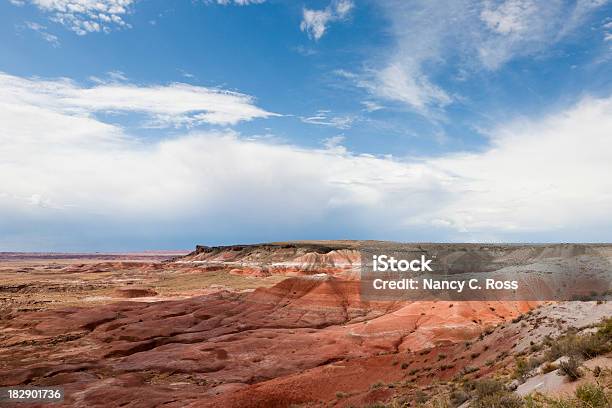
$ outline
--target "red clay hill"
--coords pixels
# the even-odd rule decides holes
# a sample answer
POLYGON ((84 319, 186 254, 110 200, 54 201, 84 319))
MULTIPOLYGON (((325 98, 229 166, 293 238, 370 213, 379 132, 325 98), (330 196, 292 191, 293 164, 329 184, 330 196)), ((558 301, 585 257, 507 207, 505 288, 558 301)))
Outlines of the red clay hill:
MULTIPOLYGON (((173 258, 144 260, 27 259, 4 261, 0 264, 2 307, 0 322, 0 385, 61 385, 67 393, 63 406, 91 407, 150 406, 270 407, 305 406, 361 406, 395 398, 398 392, 433 392, 432 386, 480 366, 473 375, 483 376, 511 365, 518 347, 528 338, 535 342, 565 326, 587 325, 611 314, 607 303, 587 302, 484 301, 372 302, 362 299, 359 290, 360 244, 352 241, 313 241, 198 248, 190 254, 173 258), (519 318, 535 309, 544 313, 538 326, 547 324, 547 314, 565 321, 543 331, 520 325, 519 318)), ((475 266, 485 271, 512 268, 539 271, 554 268, 602 268, 612 257, 612 246, 584 245, 515 246, 459 244, 405 244, 443 259, 465 259, 462 269, 475 266)), ((367 242, 384 250, 387 243, 367 242)))

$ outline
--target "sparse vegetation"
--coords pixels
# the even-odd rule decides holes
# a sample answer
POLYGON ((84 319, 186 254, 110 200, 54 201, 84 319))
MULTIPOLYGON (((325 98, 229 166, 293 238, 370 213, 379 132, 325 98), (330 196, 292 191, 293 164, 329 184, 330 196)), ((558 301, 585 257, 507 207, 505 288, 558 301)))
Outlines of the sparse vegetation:
POLYGON ((603 408, 610 407, 611 402, 609 396, 607 396, 605 390, 601 386, 597 384, 588 383, 578 387, 575 393, 576 399, 585 405, 589 407, 599 408, 599 407, 603 408))
POLYGON ((515 361, 515 368, 514 377, 522 381, 526 380, 525 379, 531 371, 542 363, 542 360, 538 358, 534 358, 526 359, 522 357, 518 357, 515 361))
POLYGON ((427 402, 428 398, 427 394, 426 394, 421 390, 417 390, 414 397, 416 402, 420 404, 427 402))
POLYGON ((469 394, 462 390, 456 389, 457 390, 453 390, 450 394, 450 401, 453 405, 454 406, 458 406, 460 405, 469 399, 469 394))
POLYGON ((466 375, 474 372, 479 371, 479 369, 475 367, 469 366, 463 367, 462 374, 466 375))
POLYGON ((562 356, 577 356, 589 359, 599 355, 604 354, 612 350, 612 318, 608 318, 597 326, 598 330, 595 333, 580 335, 571 332, 555 339, 547 338, 544 343, 549 346, 545 357, 552 362, 562 356))
POLYGON ((609 390, 598 384, 589 383, 578 386, 573 396, 568 398, 542 398, 542 396, 528 398, 525 400, 531 403, 527 407, 541 408, 539 407, 552 408, 609 408, 612 404, 612 395, 609 390))
POLYGON ((575 381, 581 377, 582 377, 582 373, 580 369, 580 363, 576 357, 572 356, 566 360, 559 362, 559 369, 560 373, 568 377, 570 381, 575 381))
POLYGON ((521 397, 507 390, 503 383, 499 381, 491 379, 484 379, 475 383, 475 400, 469 405, 474 408, 518 408, 523 407, 524 403, 521 397))

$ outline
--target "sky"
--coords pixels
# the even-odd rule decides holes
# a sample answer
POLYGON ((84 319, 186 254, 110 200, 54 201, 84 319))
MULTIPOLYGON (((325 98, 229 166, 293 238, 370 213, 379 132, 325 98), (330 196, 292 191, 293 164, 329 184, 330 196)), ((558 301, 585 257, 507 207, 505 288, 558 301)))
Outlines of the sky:
POLYGON ((600 0, 559 1, 515 0, 392 1, 327 0, 321 1, 233 0, 0 0, 0 251, 125 251, 192 248, 197 244, 211 245, 307 239, 375 239, 413 242, 612 242, 612 1, 600 0))

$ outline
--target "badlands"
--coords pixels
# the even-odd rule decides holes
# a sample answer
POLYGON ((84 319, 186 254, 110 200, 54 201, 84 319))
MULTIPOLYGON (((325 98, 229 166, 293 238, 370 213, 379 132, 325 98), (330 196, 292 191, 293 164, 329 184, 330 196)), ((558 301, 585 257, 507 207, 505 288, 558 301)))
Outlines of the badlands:
MULTIPOLYGON (((96 407, 281 407, 522 406, 527 395, 545 405, 562 396, 570 398, 582 388, 597 383, 604 395, 610 390, 612 305, 607 299, 611 282, 599 281, 598 287, 580 287, 580 276, 610 272, 612 245, 578 244, 530 245, 434 244, 400 244, 409 250, 423 252, 451 266, 451 273, 512 270, 528 276, 530 290, 546 291, 538 285, 540 274, 571 273, 579 278, 570 286, 587 294, 597 289, 606 296, 591 300, 586 294, 578 300, 477 300, 380 301, 363 297, 360 288, 361 249, 364 245, 382 251, 394 244, 383 242, 331 241, 305 241, 217 247, 198 246, 192 253, 99 254, 42 254, 0 253, 0 386, 63 386, 65 401, 47 406, 96 407), (598 344, 580 355, 579 379, 563 376, 563 359, 574 358, 574 350, 558 346, 588 339, 598 344), (482 401, 498 394, 514 405, 497 405, 482 401), (488 383, 491 395, 482 394, 488 383)), ((37 406, 15 402, 14 406, 37 406)))

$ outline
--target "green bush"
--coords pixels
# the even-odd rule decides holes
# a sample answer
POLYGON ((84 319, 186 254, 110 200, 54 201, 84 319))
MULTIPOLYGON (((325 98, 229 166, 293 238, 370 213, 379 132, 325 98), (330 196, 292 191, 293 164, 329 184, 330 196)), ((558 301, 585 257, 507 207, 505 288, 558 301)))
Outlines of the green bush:
POLYGON ((610 408, 610 402, 604 390, 601 386, 594 384, 589 384, 580 385, 576 390, 575 394, 577 399, 582 402, 586 406, 596 408, 610 408))
POLYGON ((589 383, 578 386, 573 397, 547 400, 545 405, 533 405, 534 407, 567 408, 610 408, 612 405, 611 396, 601 385, 589 383))

